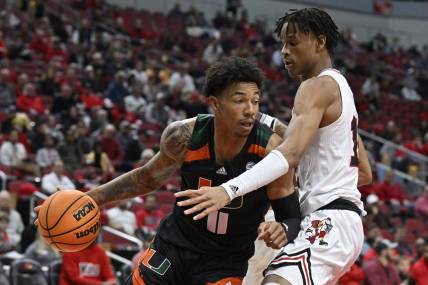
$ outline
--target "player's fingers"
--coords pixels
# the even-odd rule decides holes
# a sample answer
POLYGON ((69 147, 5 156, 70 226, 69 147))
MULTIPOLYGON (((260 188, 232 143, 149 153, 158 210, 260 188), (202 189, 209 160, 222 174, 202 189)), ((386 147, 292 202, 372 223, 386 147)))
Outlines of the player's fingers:
POLYGON ((195 220, 199 220, 204 218, 209 215, 209 214, 218 210, 216 206, 214 205, 210 207, 207 207, 206 209, 192 218, 195 220))
POLYGON ((39 220, 37 219, 34 220, 34 225, 38 226, 39 224, 39 220))
POLYGON ((280 225, 276 225, 274 229, 271 234, 271 240, 275 240, 281 237, 285 237, 285 234, 283 229, 280 225))
POLYGON ((270 243, 270 247, 274 249, 278 249, 284 246, 286 242, 286 239, 281 238, 283 237, 278 237, 278 238, 274 240, 270 243))
POLYGON ((188 189, 190 190, 186 190, 178 192, 174 194, 176 198, 177 197, 194 197, 201 194, 199 191, 200 190, 196 190, 188 189))
POLYGON ((262 240, 265 233, 265 227, 266 223, 264 222, 260 224, 258 228, 258 235, 257 239, 260 240, 262 240))
POLYGON ((37 215, 39 211, 40 211, 41 207, 42 206, 37 206, 36 207, 35 206, 33 210, 37 215))
MULTIPOLYGON (((188 215, 193 214, 197 212, 199 212, 206 209, 211 206, 212 206, 212 203, 209 201, 202 202, 204 201, 200 202, 202 203, 198 203, 191 208, 188 209, 184 211, 184 214, 188 215)), ((194 198, 194 199, 198 199, 199 197, 198 198, 194 198)))
POLYGON ((192 196, 190 198, 177 202, 177 205, 182 207, 185 206, 189 206, 194 205, 207 200, 208 199, 204 196, 203 196, 196 194, 191 194, 192 196))

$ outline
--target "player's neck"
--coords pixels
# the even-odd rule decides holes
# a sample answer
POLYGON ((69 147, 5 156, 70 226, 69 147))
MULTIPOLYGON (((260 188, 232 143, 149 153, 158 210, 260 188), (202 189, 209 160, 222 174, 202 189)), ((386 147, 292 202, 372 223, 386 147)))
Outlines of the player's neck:
POLYGON ((328 55, 327 57, 320 59, 314 66, 307 74, 302 75, 302 79, 305 80, 314 77, 318 76, 323 70, 330 68, 332 68, 332 62, 330 57, 328 55))
POLYGON ((227 127, 222 126, 220 122, 216 122, 214 130, 214 150, 216 158, 217 163, 222 164, 227 161, 231 160, 240 153, 248 137, 241 137, 231 134, 227 131, 227 127))

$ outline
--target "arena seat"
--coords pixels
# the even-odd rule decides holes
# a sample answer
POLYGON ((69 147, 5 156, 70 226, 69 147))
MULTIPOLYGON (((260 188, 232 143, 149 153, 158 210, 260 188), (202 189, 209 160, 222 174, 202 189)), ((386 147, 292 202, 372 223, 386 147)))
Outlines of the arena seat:
POLYGON ((48 279, 49 285, 55 285, 59 284, 62 261, 61 260, 58 260, 54 261, 49 264, 48 275, 48 279))
POLYGON ((10 271, 10 284, 13 285, 49 285, 43 273, 41 265, 37 261, 29 259, 23 258, 25 259, 20 259, 15 261, 11 264, 10 271))

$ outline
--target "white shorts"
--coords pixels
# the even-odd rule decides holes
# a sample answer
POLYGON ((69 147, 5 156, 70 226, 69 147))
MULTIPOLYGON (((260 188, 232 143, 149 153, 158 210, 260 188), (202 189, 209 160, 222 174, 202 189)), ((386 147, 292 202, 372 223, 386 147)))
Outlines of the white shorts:
POLYGON ((269 275, 274 274, 280 276, 288 281, 293 285, 334 285, 343 274, 347 272, 358 257, 361 251, 364 240, 364 235, 361 217, 357 213, 347 210, 319 210, 305 217, 302 222, 300 232, 294 242, 285 246, 271 263, 268 268, 265 275, 269 275))

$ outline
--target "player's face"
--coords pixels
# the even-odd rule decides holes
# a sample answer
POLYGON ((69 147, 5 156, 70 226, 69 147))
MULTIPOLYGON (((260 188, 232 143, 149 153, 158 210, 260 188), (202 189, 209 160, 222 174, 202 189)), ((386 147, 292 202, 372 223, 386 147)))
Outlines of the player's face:
POLYGON ((259 102, 261 93, 256 83, 241 82, 232 85, 224 90, 220 96, 213 98, 214 102, 213 103, 216 117, 223 122, 226 127, 232 132, 239 136, 248 136, 254 125, 259 109, 259 102))
POLYGON ((316 61, 316 57, 317 41, 311 33, 306 33, 300 32, 297 25, 293 23, 285 23, 282 28, 280 38, 283 45, 281 52, 283 57, 283 61, 286 68, 291 76, 297 76, 302 75, 304 76, 309 73, 316 61))

